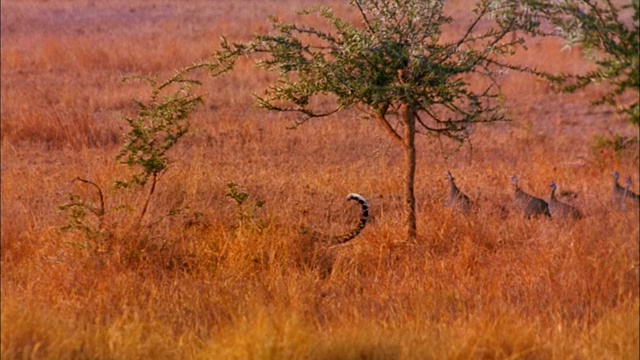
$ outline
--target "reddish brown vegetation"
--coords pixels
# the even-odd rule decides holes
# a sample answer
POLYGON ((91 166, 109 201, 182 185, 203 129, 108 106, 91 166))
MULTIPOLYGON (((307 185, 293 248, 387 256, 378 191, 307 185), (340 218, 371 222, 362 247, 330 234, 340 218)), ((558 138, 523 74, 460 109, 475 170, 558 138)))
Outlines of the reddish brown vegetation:
MULTIPOLYGON (((154 226, 132 233, 128 209, 114 210, 110 216, 111 236, 92 252, 82 245, 83 238, 56 231, 65 218, 57 209, 71 188, 91 200, 96 192, 80 183, 69 184, 77 175, 93 181, 104 189, 108 208, 123 203, 139 206, 145 195, 112 190, 111 185, 127 168, 114 162, 125 129, 118 116, 135 111, 130 99, 145 96, 145 88, 119 81, 123 75, 159 72, 165 75, 208 55, 222 35, 241 40, 266 27, 266 14, 286 17, 317 2, 253 1, 192 1, 182 4, 162 0, 137 5, 124 2, 59 2, 17 1, 2 3, 2 358, 112 358, 598 358, 638 358, 638 211, 617 212, 611 207, 612 169, 639 184, 637 147, 617 158, 605 150, 594 153, 592 136, 613 132, 628 136, 638 132, 608 109, 587 107, 594 94, 558 95, 544 81, 515 73, 504 77, 505 96, 514 122, 475 128, 470 148, 417 136, 416 193, 419 235, 415 244, 401 243, 402 155, 377 125, 347 112, 288 131, 292 119, 251 108, 251 94, 265 88, 268 77, 246 61, 234 72, 217 79, 204 78, 205 104, 192 119, 192 132, 173 152, 174 163, 158 184, 145 226, 158 219, 154 226), (358 221, 358 208, 342 202, 345 195, 354 191, 369 198, 374 220, 361 235, 335 253, 332 275, 322 281, 314 269, 300 265, 300 226, 310 226, 328 234, 340 234, 358 221), (510 207, 514 195, 508 176, 518 174, 522 189, 548 200, 551 179, 563 185, 559 198, 580 208, 586 218, 578 221, 526 220, 517 213, 500 216, 497 205, 510 207), (234 204, 224 197, 227 181, 237 182, 252 196, 267 203, 255 216, 260 223, 238 226, 234 204), (480 206, 478 213, 463 217, 444 207, 449 190, 442 173, 451 169, 458 185, 480 206), (185 215, 164 216, 171 209, 189 207, 185 215), (196 210, 203 218, 189 217, 196 210)), ((587 66, 577 49, 562 52, 559 40, 535 41, 516 58, 553 70, 575 70, 587 66)))

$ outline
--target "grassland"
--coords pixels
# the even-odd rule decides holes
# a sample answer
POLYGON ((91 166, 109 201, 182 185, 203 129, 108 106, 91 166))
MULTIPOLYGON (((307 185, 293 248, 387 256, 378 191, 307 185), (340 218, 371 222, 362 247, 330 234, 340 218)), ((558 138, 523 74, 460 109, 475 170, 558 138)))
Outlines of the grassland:
MULTIPOLYGON (((223 33, 231 39, 248 39, 254 32, 267 30, 267 13, 286 18, 318 2, 249 1, 125 2, 2 0, 2 113, 2 210, 1 215, 2 359, 304 359, 637 359, 639 355, 639 297, 638 211, 618 211, 611 206, 612 169, 638 182, 638 146, 616 156, 607 148, 594 148, 594 136, 615 133, 630 137, 638 133, 608 108, 588 108, 599 88, 573 95, 553 93, 546 82, 520 74, 505 75, 503 86, 513 122, 475 128, 470 148, 419 136, 416 192, 418 203, 418 241, 403 243, 401 225, 402 153, 375 124, 349 111, 287 131, 294 118, 253 109, 251 94, 265 88, 271 78, 245 61, 232 73, 213 80, 203 74, 205 103, 192 118, 192 132, 170 153, 174 161, 160 180, 143 225, 133 221, 146 192, 114 191, 111 184, 129 171, 114 161, 126 129, 120 118, 136 111, 131 99, 148 96, 142 84, 120 82, 123 75, 161 73, 163 77, 212 53, 223 33), (358 192, 370 199, 374 220, 357 239, 337 250, 332 275, 324 280, 300 261, 300 226, 309 227, 331 235, 355 225, 358 209, 342 200, 350 192, 358 192), (587 216, 578 222, 524 219, 513 213, 502 219, 491 210, 498 204, 509 207, 513 193, 507 176, 518 174, 524 190, 548 199, 550 181, 556 179, 564 200, 578 206, 587 216), (58 230, 67 220, 57 206, 66 203, 72 190, 97 203, 93 188, 70 181, 78 176, 95 182, 105 191, 109 237, 94 239, 58 230), (478 213, 463 218, 444 207, 449 187, 442 173, 449 169, 460 187, 482 207, 478 213), (237 206, 225 196, 228 181, 250 194, 249 201, 265 200, 265 206, 239 220, 237 206), (183 212, 167 216, 173 208, 183 212)), ((578 49, 563 51, 560 41, 536 39, 514 60, 551 70, 579 71, 588 67, 578 49)), ((335 6, 338 13, 349 16, 345 5, 335 6)))

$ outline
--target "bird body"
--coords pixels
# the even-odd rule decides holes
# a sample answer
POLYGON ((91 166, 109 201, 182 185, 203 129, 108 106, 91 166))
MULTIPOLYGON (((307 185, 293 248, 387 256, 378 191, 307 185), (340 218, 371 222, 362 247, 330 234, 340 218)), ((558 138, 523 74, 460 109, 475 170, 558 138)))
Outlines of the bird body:
POLYGON ((544 215, 548 217, 552 217, 551 216, 548 203, 542 199, 533 196, 525 192, 520 189, 517 183, 518 180, 516 176, 512 176, 511 179, 515 189, 514 203, 517 208, 524 212, 524 214, 527 218, 536 217, 540 215, 544 215))
POLYGON ((612 173, 614 181, 612 196, 613 202, 615 206, 619 209, 623 209, 625 207, 627 199, 631 198, 630 199, 638 204, 639 200, 639 195, 631 191, 630 188, 632 184, 631 178, 627 178, 625 182, 625 187, 623 187, 618 183, 619 177, 619 173, 615 171, 612 173))
POLYGON ((613 187, 612 196, 613 202, 617 207, 621 208, 624 206, 624 202, 627 195, 627 190, 623 187, 619 185, 618 181, 619 177, 619 173, 615 170, 612 174, 614 180, 613 187))
POLYGON ((461 210, 465 214, 469 213, 474 204, 472 200, 466 195, 459 190, 454 181, 452 174, 448 171, 444 174, 448 178, 450 185, 450 194, 449 201, 448 205, 453 208, 457 208, 461 210))
POLYGON ((556 199, 555 194, 557 188, 556 181, 550 182, 551 192, 550 200, 548 204, 550 213, 552 217, 570 217, 574 219, 578 219, 582 218, 581 212, 576 208, 570 205, 560 201, 556 199))
POLYGON ((639 201, 639 195, 631 191, 630 188, 632 184, 632 182, 631 178, 627 178, 626 180, 625 193, 626 197, 628 197, 636 201, 636 202, 639 201))

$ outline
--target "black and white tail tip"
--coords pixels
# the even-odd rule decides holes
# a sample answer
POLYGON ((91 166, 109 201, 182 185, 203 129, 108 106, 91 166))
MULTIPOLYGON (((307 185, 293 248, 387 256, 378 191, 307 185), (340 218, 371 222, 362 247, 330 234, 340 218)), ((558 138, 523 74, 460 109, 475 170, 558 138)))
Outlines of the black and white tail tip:
POLYGON ((361 218, 366 220, 369 216, 369 205, 366 199, 362 196, 356 193, 352 193, 347 196, 346 201, 354 200, 358 202, 361 205, 362 209, 362 214, 361 218))
POLYGON ((360 195, 355 193, 352 193, 347 196, 346 200, 348 201, 353 200, 357 201, 361 206, 362 210, 361 214, 360 219, 355 229, 349 233, 339 237, 333 239, 332 241, 334 245, 341 244, 349 241, 356 237, 365 227, 367 223, 369 216, 369 204, 365 198, 360 195))

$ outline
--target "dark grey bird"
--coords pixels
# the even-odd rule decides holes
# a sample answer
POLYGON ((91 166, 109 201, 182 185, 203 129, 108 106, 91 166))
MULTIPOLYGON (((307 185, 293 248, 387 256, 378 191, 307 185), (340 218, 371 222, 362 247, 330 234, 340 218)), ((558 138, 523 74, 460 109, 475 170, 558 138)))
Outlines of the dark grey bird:
POLYGON ((548 204, 551 216, 555 218, 558 217, 570 217, 574 219, 579 219, 583 217, 581 212, 576 208, 570 205, 560 201, 556 199, 555 194, 557 189, 557 185, 555 181, 550 182, 551 193, 550 200, 548 204))
POLYGON ((637 202, 639 202, 639 195, 631 191, 630 188, 632 184, 632 180, 630 177, 626 179, 625 185, 625 196, 632 199, 637 202))
POLYGON ((614 205, 620 209, 624 207, 626 196, 627 198, 628 189, 623 188, 618 182, 619 178, 619 174, 616 170, 612 174, 614 181, 613 186, 612 197, 614 205))
POLYGON ((620 209, 624 208, 627 198, 631 198, 633 200, 637 202, 638 200, 638 194, 633 193, 630 189, 631 187, 631 178, 627 178, 626 185, 627 186, 623 187, 618 184, 618 180, 620 176, 617 171, 611 173, 613 176, 613 191, 612 195, 613 203, 616 206, 620 209))
POLYGON ((464 214, 468 214, 474 205, 474 203, 468 196, 461 192, 459 188, 455 185, 454 179, 451 173, 448 171, 444 175, 448 178, 450 185, 450 195, 448 204, 450 207, 460 209, 464 214))
POLYGON ((531 218, 533 216, 537 217, 538 216, 543 215, 551 217, 551 214, 549 210, 549 206, 547 202, 540 198, 535 197, 521 190, 517 184, 518 180, 516 176, 511 176, 511 180, 513 184, 515 189, 515 193, 514 202, 516 207, 520 210, 524 212, 524 214, 527 218, 531 218))

